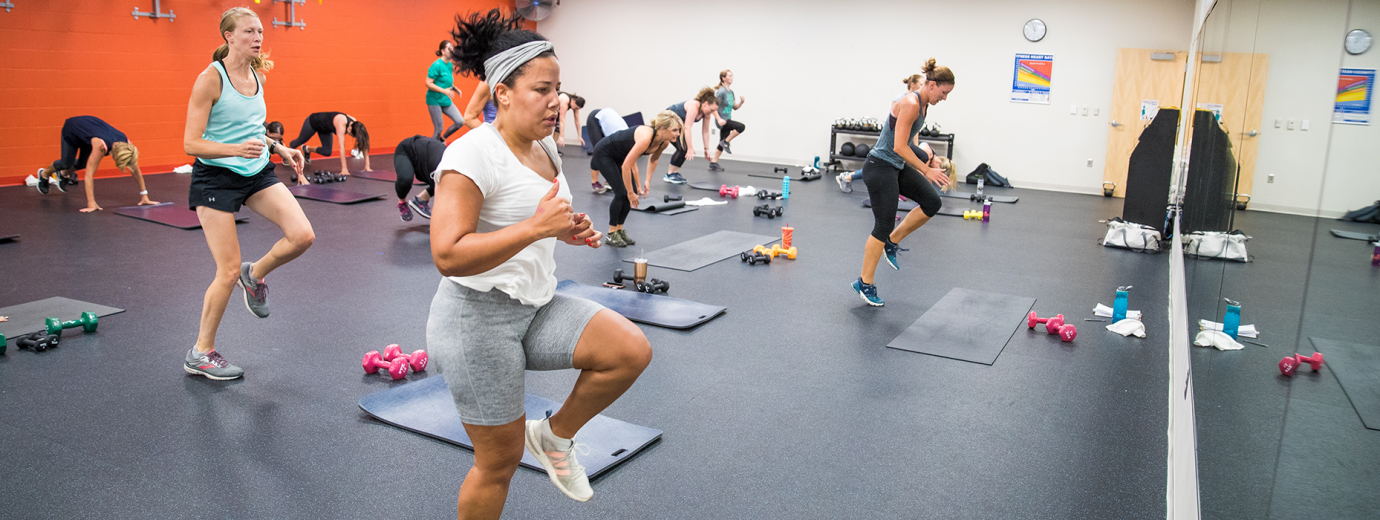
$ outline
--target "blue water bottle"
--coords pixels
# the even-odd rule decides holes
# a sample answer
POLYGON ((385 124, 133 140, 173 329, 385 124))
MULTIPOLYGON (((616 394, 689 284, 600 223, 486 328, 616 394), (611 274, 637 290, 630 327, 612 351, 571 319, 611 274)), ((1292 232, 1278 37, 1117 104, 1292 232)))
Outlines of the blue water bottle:
POLYGON ((790 180, 789 175, 784 175, 782 183, 782 200, 789 199, 789 194, 790 180))
POLYGON ((1238 331, 1240 324, 1240 304, 1241 303, 1223 298, 1228 305, 1223 321, 1223 332, 1235 340, 1238 338, 1238 331))
POLYGON ((816 170, 820 168, 820 157, 815 155, 814 159, 813 166, 816 170))
POLYGON ((1128 291, 1134 286, 1124 286, 1118 288, 1115 296, 1112 320, 1116 322, 1126 319, 1128 306, 1128 291))

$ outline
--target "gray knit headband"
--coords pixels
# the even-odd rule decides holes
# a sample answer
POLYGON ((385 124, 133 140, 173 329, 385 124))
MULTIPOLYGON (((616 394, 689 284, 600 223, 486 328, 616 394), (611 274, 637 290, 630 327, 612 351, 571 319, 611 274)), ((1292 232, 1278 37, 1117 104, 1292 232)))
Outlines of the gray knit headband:
POLYGON ((507 79, 510 74, 524 64, 539 55, 555 47, 550 41, 538 40, 519 45, 501 52, 485 60, 484 65, 486 78, 492 99, 497 85, 507 79))

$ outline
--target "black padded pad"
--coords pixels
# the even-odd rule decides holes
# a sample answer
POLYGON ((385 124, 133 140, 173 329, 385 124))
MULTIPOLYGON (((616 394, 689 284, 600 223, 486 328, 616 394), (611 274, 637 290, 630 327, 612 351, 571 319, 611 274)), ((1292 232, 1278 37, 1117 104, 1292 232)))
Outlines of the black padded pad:
POLYGON ((650 204, 643 203, 640 207, 632 208, 633 211, 665 215, 675 215, 698 210, 699 208, 686 206, 684 201, 671 201, 669 202, 654 202, 650 204))
POLYGON ((722 185, 703 182, 690 182, 686 185, 693 189, 704 190, 718 192, 721 186, 722 185))
POLYGON ((14 234, 10 235, 0 235, 0 241, 9 241, 14 240, 20 237, 20 235, 18 234, 14 234))
POLYGON ((1335 237, 1372 242, 1380 241, 1380 235, 1376 234, 1368 234, 1357 232, 1345 231, 1336 229, 1332 229, 1331 232, 1335 237))
POLYGON ((939 194, 944 197, 981 202, 984 200, 991 200, 992 202, 1007 203, 1017 203, 1020 197, 1008 196, 998 196, 986 194, 980 196, 975 193, 956 190, 949 192, 940 191, 939 194))
MULTIPOLYGON (((456 411, 452 395, 443 377, 436 375, 366 396, 359 401, 359 407, 366 413, 387 424, 473 450, 473 446, 456 411)), ((662 431, 596 415, 576 435, 576 441, 588 447, 590 453, 581 452, 578 460, 585 468, 587 476, 593 480, 636 455, 645 448, 660 439, 662 431)), ((528 394, 524 403, 527 420, 536 420, 545 417, 548 411, 554 412, 560 408, 560 403, 528 394)), ((524 449, 521 465, 530 469, 546 473, 539 463, 524 449)))
MULTIPOLYGON (((1323 370, 1331 370, 1366 428, 1372 430, 1380 430, 1380 346, 1367 345, 1309 337, 1315 349, 1324 355, 1323 370)), ((1293 377, 1297 378, 1313 370, 1308 365, 1301 365, 1293 377)))
MULTIPOLYGON (((963 216, 962 210, 953 209, 942 206, 936 215, 952 216, 962 218, 963 216)), ((918 203, 911 200, 898 201, 898 211, 910 211, 918 207, 918 203)), ((872 208, 870 198, 862 198, 862 206, 865 208, 872 208)))
POLYGON ((774 179, 779 181, 788 176, 792 182, 808 182, 818 180, 824 176, 821 174, 808 177, 803 176, 803 174, 777 175, 758 173, 751 173, 747 176, 752 177, 774 179))
POLYGON ((647 294, 633 290, 590 286, 569 280, 563 280, 558 284, 557 292, 567 296, 577 297, 596 302, 635 322, 667 328, 680 330, 692 328, 712 320, 726 312, 726 307, 709 305, 662 295, 647 294))
MULTIPOLYGON (((360 171, 352 172, 350 176, 366 179, 381 181, 394 182, 397 180, 397 174, 390 170, 380 170, 376 169, 371 171, 360 171)), ((414 177, 413 182, 414 185, 425 185, 425 182, 419 180, 414 177)))
POLYGON ((987 365, 992 365, 1017 329, 1025 325, 1027 316, 1036 300, 1032 298, 958 288, 954 288, 897 337, 888 343, 887 347, 987 365))
POLYGON ((38 331, 45 330, 45 318, 56 317, 65 321, 79 319, 81 312, 93 312, 102 317, 124 312, 125 310, 61 297, 52 297, 47 299, 1 308, 0 316, 7 316, 10 320, 0 323, 0 333, 7 338, 12 338, 38 331))
MULTIPOLYGON (((725 230, 721 230, 714 233, 650 252, 644 255, 649 265, 683 271, 692 271, 726 259, 737 257, 741 252, 752 249, 757 245, 769 245, 773 242, 778 241, 779 237, 764 236, 725 230)), ((623 262, 632 262, 633 258, 625 258, 623 262)))
MULTIPOLYGON (((170 202, 155 205, 119 207, 114 210, 115 214, 189 230, 202 228, 200 222, 195 211, 185 206, 175 205, 170 202)), ((236 215, 235 219, 237 223, 248 221, 248 216, 236 215)))
POLYGON ((382 198, 386 195, 380 194, 371 195, 342 189, 328 188, 323 185, 308 184, 290 187, 289 190, 295 197, 339 204, 350 204, 382 198))

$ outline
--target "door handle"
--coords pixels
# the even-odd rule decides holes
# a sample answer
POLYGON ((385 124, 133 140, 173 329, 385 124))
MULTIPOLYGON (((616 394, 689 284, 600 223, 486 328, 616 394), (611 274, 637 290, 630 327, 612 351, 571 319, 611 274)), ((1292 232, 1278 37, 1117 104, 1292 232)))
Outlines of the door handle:
POLYGON ((1108 124, 1113 127, 1119 127, 1123 125, 1118 122, 1119 121, 1113 120, 1108 124))
POLYGON ((1244 134, 1248 137, 1255 137, 1259 135, 1259 133, 1257 130, 1253 130, 1244 134))

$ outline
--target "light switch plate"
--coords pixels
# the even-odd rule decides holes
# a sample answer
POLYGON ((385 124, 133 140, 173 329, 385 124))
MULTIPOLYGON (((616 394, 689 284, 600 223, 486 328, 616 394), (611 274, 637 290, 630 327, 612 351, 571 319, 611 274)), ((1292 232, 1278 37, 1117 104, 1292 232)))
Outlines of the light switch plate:
POLYGON ((1309 130, 1309 121, 1307 120, 1302 120, 1301 123, 1301 131, 1305 131, 1309 130))
POLYGON ((1282 122, 1279 118, 1274 121, 1274 127, 1277 128, 1281 128, 1282 124, 1282 122))
POLYGON ((1077 114, 1077 110, 1078 108, 1076 104, 1075 105, 1071 105, 1070 111, 1070 115, 1075 115, 1077 114))
POLYGON ((1100 112, 1100 108, 1098 107, 1093 107, 1092 111, 1092 115, 1094 116, 1098 116, 1100 112))

